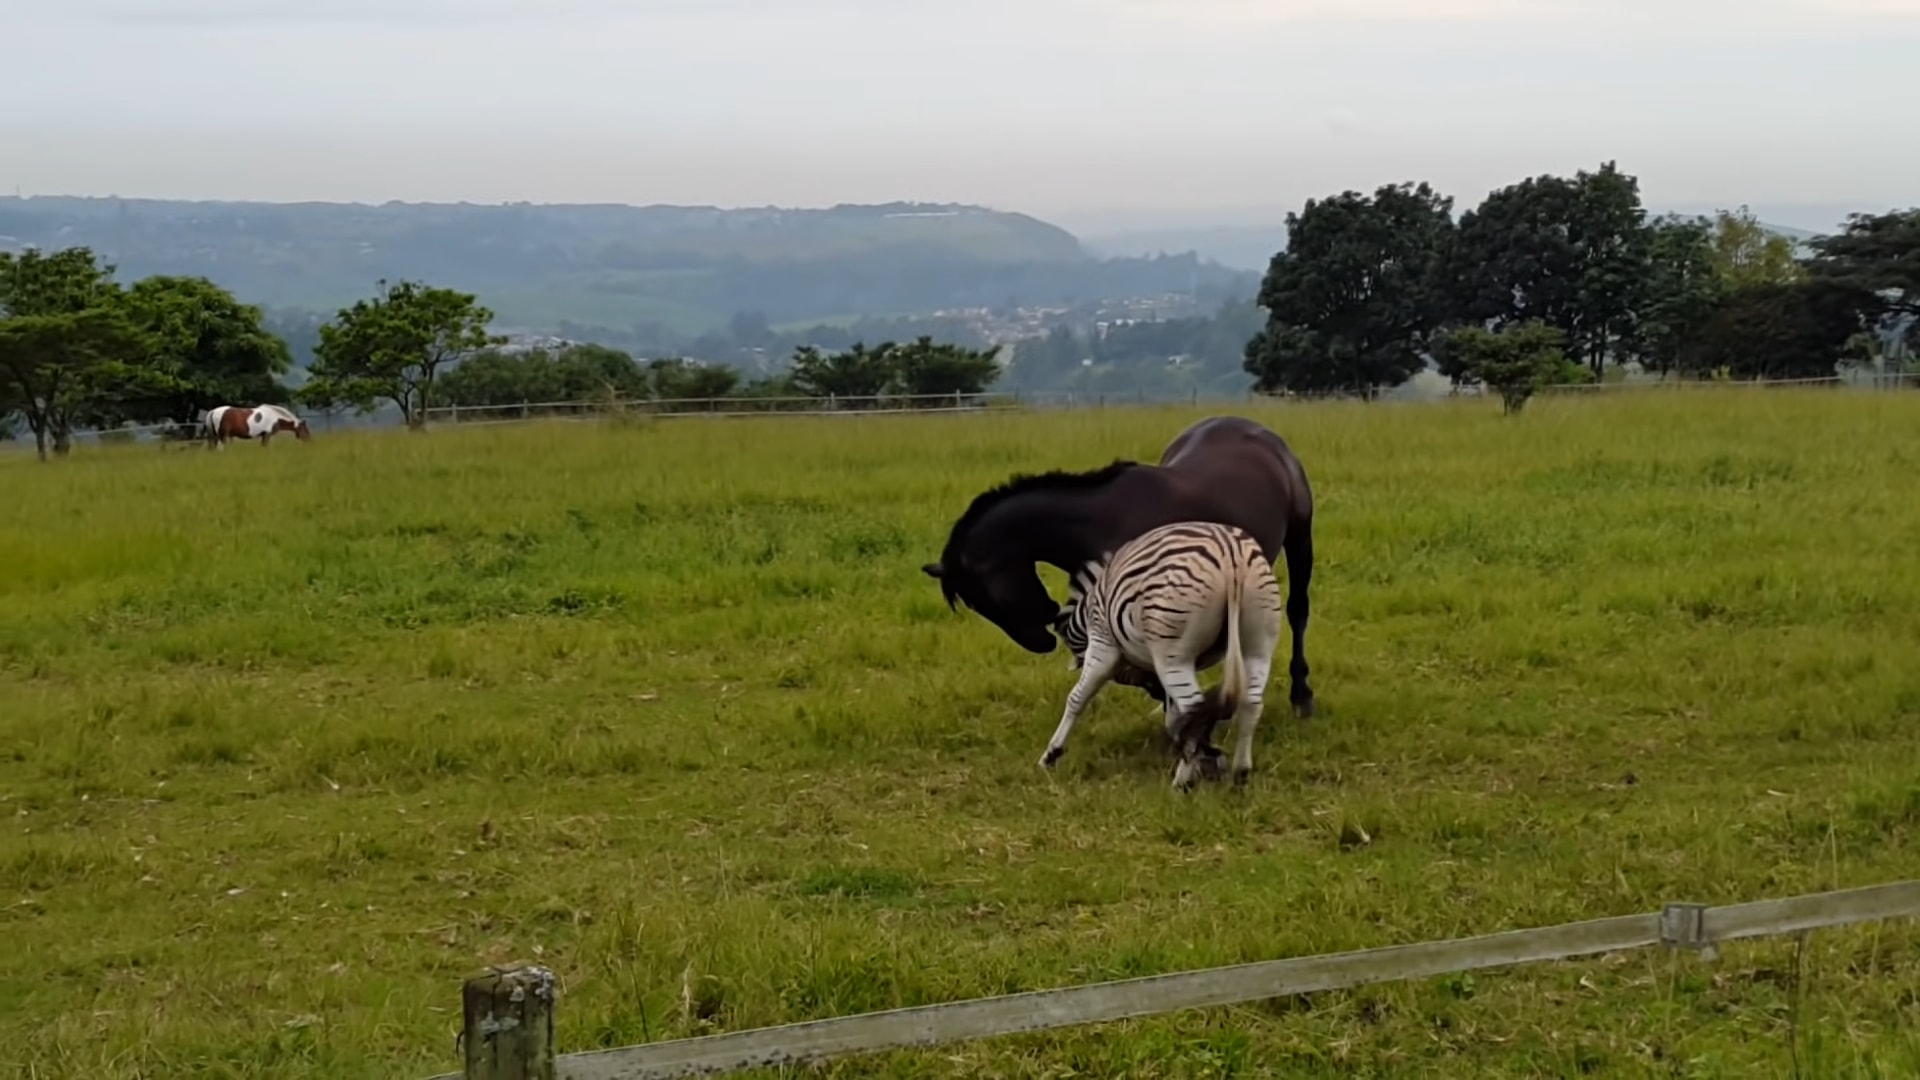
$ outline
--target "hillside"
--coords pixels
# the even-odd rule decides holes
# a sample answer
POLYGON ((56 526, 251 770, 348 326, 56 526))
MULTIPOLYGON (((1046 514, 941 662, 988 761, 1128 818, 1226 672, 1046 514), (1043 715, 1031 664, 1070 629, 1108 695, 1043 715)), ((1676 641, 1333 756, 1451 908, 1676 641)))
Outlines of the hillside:
POLYGON ((159 273, 203 274, 247 300, 275 308, 327 312, 369 293, 378 279, 418 278, 479 293, 505 326, 548 331, 618 330, 628 338, 668 340, 725 326, 736 312, 755 311, 778 323, 967 307, 1050 304, 1195 290, 1251 291, 1245 276, 1194 258, 1101 259, 1088 254, 1070 232, 1027 215, 963 205, 903 203, 809 209, 599 205, 357 204, 180 201, 58 197, 0 198, 0 246, 90 246, 118 265, 124 279, 159 273))
MULTIPOLYGON (((1108 257, 1137 257, 1165 253, 1190 253, 1235 270, 1264 273, 1274 253, 1284 248, 1287 234, 1283 214, 1276 214, 1272 224, 1228 224, 1132 229, 1108 232, 1088 231, 1081 237, 1084 248, 1097 255, 1108 257)), ((1761 228, 1801 244, 1821 234, 1812 230, 1761 221, 1761 228)), ((1652 211, 1649 216, 1657 216, 1661 211, 1652 211)))

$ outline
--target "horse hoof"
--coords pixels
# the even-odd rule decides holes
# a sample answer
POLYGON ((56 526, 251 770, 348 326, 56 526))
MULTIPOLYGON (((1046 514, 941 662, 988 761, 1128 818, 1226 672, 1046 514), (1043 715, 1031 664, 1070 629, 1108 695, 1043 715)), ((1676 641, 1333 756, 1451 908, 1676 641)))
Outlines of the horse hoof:
POLYGON ((1316 715, 1316 701, 1312 697, 1292 702, 1292 706, 1296 717, 1300 719, 1310 719, 1316 715))
POLYGON ((1196 769, 1201 779, 1207 782, 1216 782, 1221 779, 1220 756, 1217 750, 1210 753, 1203 751, 1196 759, 1196 769))

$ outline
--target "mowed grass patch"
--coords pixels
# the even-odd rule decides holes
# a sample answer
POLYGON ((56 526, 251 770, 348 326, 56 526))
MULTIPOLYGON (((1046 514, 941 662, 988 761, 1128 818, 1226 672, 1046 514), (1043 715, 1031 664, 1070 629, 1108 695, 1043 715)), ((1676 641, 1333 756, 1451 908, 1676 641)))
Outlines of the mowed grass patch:
MULTIPOLYGON (((343 434, 209 452, 95 451, 49 467, 0 462, 13 523, 0 546, 0 1045, 23 1076, 397 1077, 451 1070, 460 978, 483 963, 535 958, 562 979, 559 1041, 566 1051, 1203 966, 1444 938, 1654 909, 1669 899, 1734 902, 1913 877, 1920 824, 1920 579, 1910 552, 1920 528, 1920 396, 1731 390, 1539 400, 1513 419, 1484 404, 1241 406, 1285 435, 1309 466, 1319 505, 1310 654, 1323 715, 1296 722, 1276 677, 1249 790, 1173 795, 1146 696, 1111 686, 1095 701, 1052 779, 1035 766, 1073 681, 1062 654, 1028 655, 975 614, 949 612, 921 570, 969 499, 1012 472, 1152 459, 1202 409, 1141 409, 964 417, 706 420, 343 434)), ((845 1076, 1785 1075, 1797 1050, 1810 1076, 1902 1076, 1920 1068, 1920 933, 1897 923, 1731 947, 1712 965, 1650 953, 1457 976, 845 1062, 825 1071, 845 1076)))

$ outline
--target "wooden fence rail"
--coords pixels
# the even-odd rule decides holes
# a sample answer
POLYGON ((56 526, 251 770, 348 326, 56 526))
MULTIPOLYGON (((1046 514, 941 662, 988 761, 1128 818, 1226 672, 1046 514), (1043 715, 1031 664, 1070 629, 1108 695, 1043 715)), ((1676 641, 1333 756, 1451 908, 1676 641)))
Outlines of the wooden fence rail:
POLYGON ((553 1051, 554 976, 543 967, 525 965, 493 969, 468 981, 464 990, 464 1072, 444 1074, 432 1080, 630 1080, 696 1076, 1109 1021, 1485 968, 1563 959, 1663 945, 1696 950, 1711 960, 1716 943, 1920 915, 1920 879, 1875 886, 1716 907, 1685 903, 1668 904, 1660 911, 1459 939, 1238 965, 894 1010, 558 1056, 553 1051))

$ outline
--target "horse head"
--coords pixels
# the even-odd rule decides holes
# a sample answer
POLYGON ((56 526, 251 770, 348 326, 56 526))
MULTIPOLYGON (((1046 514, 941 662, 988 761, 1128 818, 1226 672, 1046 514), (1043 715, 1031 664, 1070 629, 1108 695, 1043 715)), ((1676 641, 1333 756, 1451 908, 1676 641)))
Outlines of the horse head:
POLYGON ((950 610, 961 602, 1000 628, 1013 642, 1036 654, 1048 654, 1058 646, 1053 624, 1060 608, 1046 589, 1030 559, 980 559, 967 552, 950 550, 940 561, 923 564, 922 571, 938 581, 950 610))
POLYGON ((295 421, 292 429, 296 439, 303 442, 310 440, 311 436, 310 429, 307 423, 304 419, 299 419, 295 421))
POLYGON ((1083 497, 1097 497, 1118 479, 1140 466, 1130 460, 1117 460, 1107 466, 1083 472, 1054 471, 1036 475, 1017 475, 977 496, 953 526, 939 561, 923 565, 923 572, 939 581, 949 608, 961 601, 998 627, 1014 642, 1036 654, 1052 653, 1059 644, 1054 626, 1060 609, 1040 579, 1036 564, 1078 565, 1093 553, 1081 549, 1097 543, 1086 535, 1087 516, 1073 510, 1083 497))

